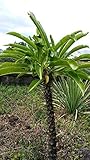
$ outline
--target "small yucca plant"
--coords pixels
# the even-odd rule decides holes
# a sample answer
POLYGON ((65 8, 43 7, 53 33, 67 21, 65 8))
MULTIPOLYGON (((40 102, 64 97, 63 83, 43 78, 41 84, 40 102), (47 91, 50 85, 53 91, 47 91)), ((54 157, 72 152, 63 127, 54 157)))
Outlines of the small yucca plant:
POLYGON ((69 77, 59 77, 57 81, 56 78, 53 83, 53 101, 54 105, 64 107, 70 115, 71 114, 75 114, 76 110, 81 111, 79 110, 84 109, 89 106, 90 100, 89 100, 90 98, 90 82, 86 81, 85 84, 85 90, 83 96, 81 91, 80 89, 75 81, 69 77))

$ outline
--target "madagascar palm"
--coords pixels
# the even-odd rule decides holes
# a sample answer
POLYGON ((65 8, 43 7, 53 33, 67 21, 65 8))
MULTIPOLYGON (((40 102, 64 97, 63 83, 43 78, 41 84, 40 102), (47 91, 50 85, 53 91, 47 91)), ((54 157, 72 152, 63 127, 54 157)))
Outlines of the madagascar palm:
MULTIPOLYGON (((13 47, 12 50, 4 51, 0 56, 1 58, 10 57, 14 59, 14 62, 8 62, 0 64, 0 75, 13 74, 17 74, 21 76, 25 74, 30 74, 37 75, 39 79, 35 80, 32 81, 29 87, 30 92, 42 82, 43 82, 45 99, 46 101, 47 110, 48 130, 48 135, 49 139, 48 146, 48 156, 49 160, 56 160, 57 155, 56 146, 56 135, 55 122, 53 106, 52 101, 52 95, 51 86, 54 75, 55 76, 63 74, 69 76, 71 76, 76 82, 83 92, 84 88, 84 85, 81 79, 81 78, 88 79, 89 79, 89 76, 85 72, 83 69, 86 67, 90 67, 89 63, 85 64, 81 64, 79 63, 79 59, 83 57, 78 57, 78 59, 73 58, 71 60, 70 55, 74 53, 76 51, 83 48, 88 47, 85 45, 80 45, 70 50, 70 47, 74 42, 87 35, 87 33, 85 34, 80 30, 64 37, 56 44, 55 43, 51 35, 50 36, 50 43, 47 36, 43 28, 40 23, 36 18, 33 13, 28 13, 28 14, 35 25, 37 29, 37 35, 34 35, 31 39, 31 37, 28 38, 18 33, 14 32, 10 32, 7 34, 15 36, 19 38, 24 41, 27 45, 25 46, 20 45, 22 44, 10 44, 7 46, 13 47)), ((85 57, 90 57, 90 54, 85 57)))

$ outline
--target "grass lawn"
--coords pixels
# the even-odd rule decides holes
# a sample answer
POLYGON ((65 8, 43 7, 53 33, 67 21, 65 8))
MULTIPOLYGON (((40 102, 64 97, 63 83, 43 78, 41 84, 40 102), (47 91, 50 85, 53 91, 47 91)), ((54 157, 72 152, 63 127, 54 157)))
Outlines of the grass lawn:
MULTIPOLYGON (((47 144, 48 139, 47 134, 47 127, 46 110, 45 103, 43 99, 42 89, 40 88, 39 88, 31 93, 28 92, 28 87, 26 86, 10 86, 0 85, 0 160, 42 160, 47 159, 47 149, 48 151, 47 144)), ((74 116, 72 115, 68 115, 65 111, 65 110, 60 107, 57 108, 55 108, 56 125, 57 131, 57 144, 58 156, 58 160, 77 160, 82 159, 82 158, 90 148, 90 115, 81 114, 80 113, 76 122, 74 120, 74 116)))

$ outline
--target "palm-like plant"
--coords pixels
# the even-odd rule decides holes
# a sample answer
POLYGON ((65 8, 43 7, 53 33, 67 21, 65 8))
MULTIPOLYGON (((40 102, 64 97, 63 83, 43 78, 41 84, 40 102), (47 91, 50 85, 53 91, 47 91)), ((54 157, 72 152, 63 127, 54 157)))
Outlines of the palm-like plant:
MULTIPOLYGON (((50 43, 47 36, 43 28, 40 23, 36 18, 33 13, 28 13, 28 14, 35 25, 37 29, 37 35, 34 35, 31 39, 31 37, 28 38, 18 33, 14 32, 10 32, 7 34, 15 36, 19 38, 24 41, 27 45, 25 46, 20 45, 22 44, 10 44, 7 46, 13 47, 12 50, 4 51, 1 55, 0 53, 0 58, 3 58, 10 57, 14 59, 14 62, 7 62, 0 64, 0 76, 8 74, 17 74, 21 76, 25 74, 30 74, 37 75, 39 79, 37 80, 32 81, 29 87, 30 91, 40 84, 43 81, 45 99, 46 99, 47 112, 48 128, 48 134, 49 138, 48 147, 49 145, 48 152, 49 152, 48 156, 49 160, 56 160, 57 155, 56 146, 56 135, 55 122, 53 106, 52 99, 52 93, 51 88, 53 77, 59 75, 63 74, 69 76, 71 76, 76 82, 83 92, 84 88, 84 85, 81 79, 81 78, 88 79, 90 78, 84 70, 83 72, 83 68, 90 67, 90 63, 84 64, 82 64, 78 63, 79 59, 83 57, 78 57, 78 59, 73 58, 72 60, 69 56, 79 49, 87 47, 86 45, 80 45, 70 50, 68 50, 73 43, 83 37, 87 35, 87 33, 85 34, 80 30, 64 37, 56 44, 55 43, 51 35, 50 36, 50 43)), ((90 58, 90 55, 84 55, 89 58, 90 58)))

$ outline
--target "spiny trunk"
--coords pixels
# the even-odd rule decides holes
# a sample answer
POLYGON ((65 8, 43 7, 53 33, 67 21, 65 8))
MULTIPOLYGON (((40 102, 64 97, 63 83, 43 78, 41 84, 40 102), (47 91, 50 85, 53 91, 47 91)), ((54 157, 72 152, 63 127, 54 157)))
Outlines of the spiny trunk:
POLYGON ((51 74, 49 77, 45 71, 44 78, 44 93, 46 102, 47 110, 47 116, 48 130, 48 139, 49 137, 48 146, 48 159, 51 160, 56 160, 57 156, 56 145, 56 133, 55 124, 54 109, 53 111, 52 96, 51 85, 52 79, 51 74))

